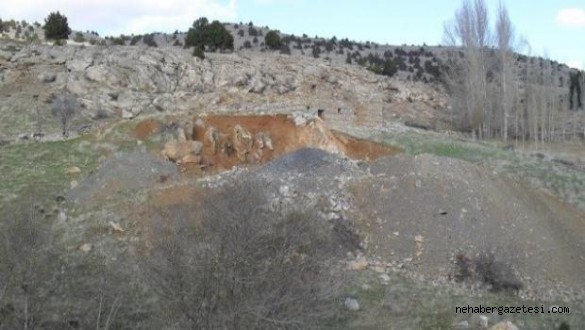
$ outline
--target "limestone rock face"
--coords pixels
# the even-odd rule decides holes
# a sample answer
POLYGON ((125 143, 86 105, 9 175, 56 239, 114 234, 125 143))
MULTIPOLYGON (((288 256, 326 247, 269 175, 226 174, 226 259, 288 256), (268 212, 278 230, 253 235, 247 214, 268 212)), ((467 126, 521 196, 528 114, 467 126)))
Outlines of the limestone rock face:
POLYGON ((203 145, 200 141, 184 140, 180 141, 172 140, 165 144, 165 146, 162 152, 165 157, 174 162, 181 162, 198 163, 202 159, 198 158, 202 151, 203 145))
MULTIPOLYGON (((328 113, 341 114, 338 108, 352 114, 359 107, 378 113, 372 114, 361 112, 360 120, 380 122, 384 107, 390 104, 412 102, 424 104, 429 110, 446 103, 440 94, 430 91, 425 85, 417 89, 373 74, 357 66, 344 66, 326 65, 313 59, 257 52, 252 54, 244 51, 228 54, 208 53, 204 61, 194 57, 189 51, 178 47, 164 46, 160 47, 68 45, 58 47, 41 44, 29 44, 0 57, 6 59, 0 72, 0 81, 9 88, 17 90, 26 88, 28 92, 0 100, 0 111, 3 107, 17 113, 33 112, 26 95, 59 94, 65 89, 75 95, 84 105, 77 120, 87 124, 95 118, 94 114, 106 111, 111 117, 118 116, 129 119, 161 112, 173 113, 231 111, 289 113, 296 111, 311 112, 324 108, 328 113)), ((18 135, 18 128, 0 127, 2 131, 13 136, 18 135)), ((344 124, 353 118, 339 115, 337 124, 344 124)), ((224 132, 231 140, 232 132, 224 132)), ((305 122, 304 118, 299 117, 299 122, 305 122)))
POLYGON ((241 126, 237 124, 234 128, 233 137, 234 144, 234 148, 236 152, 236 155, 239 160, 244 163, 248 161, 248 156, 252 150, 253 142, 252 134, 241 126))

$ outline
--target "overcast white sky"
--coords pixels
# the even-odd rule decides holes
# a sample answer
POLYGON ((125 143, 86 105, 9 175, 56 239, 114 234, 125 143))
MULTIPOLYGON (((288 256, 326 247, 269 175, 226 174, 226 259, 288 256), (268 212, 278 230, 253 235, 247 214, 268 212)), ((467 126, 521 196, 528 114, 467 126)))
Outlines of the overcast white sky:
MULTIPOLYGON (((394 44, 438 44, 442 41, 443 23, 453 17, 455 10, 461 5, 461 0, 301 0, 2 0, 0 18, 43 22, 49 12, 58 10, 68 17, 71 28, 75 30, 95 30, 101 35, 138 34, 156 32, 186 31, 197 18, 204 16, 226 22, 253 22, 257 25, 268 26, 286 33, 316 35, 327 37, 349 38, 355 40, 394 44)), ((551 58, 585 70, 585 0, 502 0, 508 9, 517 32, 525 37, 531 44, 532 54, 540 56, 547 55, 551 58)), ((485 0, 493 13, 500 0, 485 0)))

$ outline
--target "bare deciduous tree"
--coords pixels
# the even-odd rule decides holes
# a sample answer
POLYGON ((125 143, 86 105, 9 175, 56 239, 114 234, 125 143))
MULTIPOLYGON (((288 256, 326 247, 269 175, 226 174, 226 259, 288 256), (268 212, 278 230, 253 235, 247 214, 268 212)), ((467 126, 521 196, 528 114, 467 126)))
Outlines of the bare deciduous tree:
POLYGON ((498 55, 500 79, 500 113, 503 118, 502 136, 505 141, 508 141, 509 120, 514 98, 514 94, 516 90, 513 70, 514 60, 513 50, 514 36, 514 30, 506 8, 500 1, 498 12, 496 26, 496 37, 499 55, 498 55))
POLYGON ((68 135, 70 122, 80 108, 80 104, 72 94, 64 93, 59 95, 58 95, 52 100, 51 107, 51 112, 54 117, 58 119, 61 125, 62 131, 62 136, 67 137, 68 135))
POLYGON ((485 128, 488 105, 488 93, 487 84, 488 62, 487 52, 490 41, 489 24, 487 8, 483 0, 472 1, 464 0, 453 21, 445 25, 445 41, 448 46, 454 47, 447 62, 449 68, 446 73, 445 78, 453 97, 454 106, 460 127, 473 130, 480 138, 485 128), (459 49, 463 52, 462 56, 458 56, 457 52, 459 49))

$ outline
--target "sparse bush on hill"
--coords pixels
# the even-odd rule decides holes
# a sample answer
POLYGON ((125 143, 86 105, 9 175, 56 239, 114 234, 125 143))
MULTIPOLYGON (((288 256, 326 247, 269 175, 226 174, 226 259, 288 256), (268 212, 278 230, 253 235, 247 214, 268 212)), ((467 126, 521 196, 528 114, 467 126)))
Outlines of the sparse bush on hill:
POLYGON ((291 55, 291 50, 289 46, 285 44, 282 44, 280 48, 280 53, 283 54, 287 55, 291 55))
POLYGON ((252 26, 250 26, 248 30, 248 34, 253 37, 255 37, 259 36, 259 31, 252 26))
POLYGON ((454 278, 458 281, 475 280, 479 281, 489 286, 492 291, 497 292, 502 291, 512 293, 516 293, 523 288, 522 282, 518 279, 510 265, 496 259, 493 253, 489 252, 482 252, 476 257, 471 257, 464 254, 460 254, 456 255, 455 260, 456 270, 454 278))
POLYGON ((159 47, 154 39, 154 34, 145 34, 143 38, 143 43, 149 46, 150 47, 159 47))
POLYGON ((265 43, 268 48, 275 50, 280 48, 282 44, 281 39, 279 35, 276 31, 270 31, 266 34, 265 39, 265 43))
POLYGON ((312 56, 315 58, 319 58, 321 53, 321 49, 320 48, 318 45, 314 45, 312 48, 312 56))
POLYGON ((200 58, 201 60, 205 59, 205 54, 203 48, 203 46, 195 46, 193 52, 193 56, 200 58))
POLYGON ((134 46, 137 43, 142 39, 142 36, 140 35, 136 35, 138 36, 133 36, 130 41, 130 45, 134 46))
POLYGON ((252 48, 252 45, 250 41, 246 40, 243 45, 244 48, 248 49, 252 48))
POLYGON ((241 28, 238 32, 238 34, 240 37, 244 37, 245 33, 246 32, 242 29, 241 28))
POLYGON ((125 45, 125 40, 121 37, 114 37, 110 39, 113 46, 114 45, 121 45, 121 46, 125 45))
POLYGON ((80 32, 76 32, 75 34, 74 41, 77 42, 84 42, 86 41, 82 33, 80 32))
POLYGON ((51 40, 68 39, 69 34, 71 33, 71 29, 69 27, 66 16, 61 14, 57 11, 49 14, 49 15, 45 20, 45 24, 43 28, 45 32, 45 38, 51 40))

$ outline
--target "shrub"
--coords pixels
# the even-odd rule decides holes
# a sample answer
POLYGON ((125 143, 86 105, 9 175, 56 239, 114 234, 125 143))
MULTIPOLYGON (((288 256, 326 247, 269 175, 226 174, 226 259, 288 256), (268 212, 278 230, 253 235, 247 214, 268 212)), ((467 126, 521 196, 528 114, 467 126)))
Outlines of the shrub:
POLYGON ((150 47, 158 47, 158 46, 156 42, 154 39, 154 34, 146 34, 145 36, 144 34, 143 40, 142 40, 144 44, 148 45, 150 47))
POLYGON ((398 69, 396 65, 392 59, 386 59, 385 63, 384 61, 384 66, 382 72, 382 74, 390 77, 394 76, 397 73, 398 69))
POLYGON ((478 280, 489 286, 492 291, 497 292, 503 291, 511 293, 516 293, 524 286, 517 277, 509 264, 497 260, 492 252, 482 252, 477 257, 473 258, 463 254, 456 255, 455 262, 456 267, 455 280, 459 281, 472 280, 478 280))
POLYGON ((238 32, 238 34, 240 37, 244 37, 245 33, 246 32, 242 29, 241 28, 238 32))
POLYGON ((138 36, 133 36, 130 41, 130 45, 136 45, 136 43, 142 39, 142 36, 140 35, 136 35, 138 36))
POLYGON ((252 43, 251 45, 250 41, 246 40, 243 45, 244 48, 248 49, 252 48, 252 43))
POLYGON ((43 28, 45 32, 45 38, 50 40, 67 39, 71 31, 67 21, 67 17, 61 14, 58 11, 50 13, 48 17, 45 20, 45 24, 43 28))
POLYGON ((218 50, 233 50, 234 46, 234 39, 230 32, 225 27, 225 26, 218 21, 213 21, 210 25, 205 17, 204 17, 195 21, 187 33, 185 41, 185 47, 193 47, 197 48, 206 47, 213 51, 218 50))
POLYGON ((319 58, 321 53, 320 47, 315 45, 312 48, 312 56, 315 58, 319 58))
POLYGON ((115 37, 110 39, 111 40, 111 44, 116 45, 123 45, 121 46, 125 45, 125 42, 123 38, 119 37, 115 37))
POLYGON ((280 48, 282 44, 281 39, 279 35, 276 31, 270 31, 266 34, 265 39, 265 43, 268 48, 275 50, 280 48))
POLYGON ((255 44, 258 44, 258 40, 259 41, 257 37, 254 37, 252 42, 255 44))
POLYGON ((59 243, 61 239, 52 228, 55 218, 54 214, 46 211, 34 198, 34 188, 29 188, 33 193, 24 200, 17 200, 17 205, 8 207, 0 215, 0 283, 2 283, 2 293, 0 297, 0 326, 4 329, 76 329, 141 328, 141 322, 150 316, 144 312, 146 305, 142 302, 147 298, 138 293, 142 291, 130 275, 126 260, 124 266, 91 253, 82 255, 76 252, 70 253, 59 243))
POLYGON ((291 55, 291 50, 289 46, 285 44, 281 45, 280 49, 280 53, 283 54, 287 55, 291 55))
POLYGON ((210 194, 198 206, 179 210, 159 210, 163 225, 153 242, 150 254, 140 265, 141 273, 149 287, 157 294, 158 315, 177 328, 186 329, 222 329, 226 328, 259 329, 288 329, 323 328, 335 315, 339 307, 338 288, 341 282, 331 270, 332 262, 344 244, 335 231, 331 230, 328 223, 312 212, 271 212, 262 204, 266 202, 262 194, 260 184, 245 179, 241 184, 225 186, 218 192, 210 194))
POLYGON ((205 59, 205 56, 204 51, 202 46, 198 46, 200 47, 195 47, 193 51, 193 56, 200 58, 201 60, 205 59))
POLYGON ((74 41, 77 42, 84 42, 86 41, 82 33, 80 32, 76 32, 75 34, 74 41))
POLYGON ((248 29, 248 34, 253 37, 259 36, 259 34, 258 30, 253 27, 254 26, 250 26, 248 29))
POLYGON ((327 41, 329 42, 325 43, 325 49, 328 53, 334 50, 335 46, 335 43, 331 41, 327 41))

